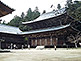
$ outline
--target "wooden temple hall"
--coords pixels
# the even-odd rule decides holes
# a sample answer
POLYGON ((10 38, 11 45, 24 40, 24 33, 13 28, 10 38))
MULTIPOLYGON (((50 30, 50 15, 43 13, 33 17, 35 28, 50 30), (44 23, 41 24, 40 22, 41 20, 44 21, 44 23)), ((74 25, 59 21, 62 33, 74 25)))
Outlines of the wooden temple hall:
MULTIPOLYGON (((27 48, 28 46, 33 47, 39 46, 52 47, 56 46, 59 47, 59 46, 62 47, 66 45, 71 46, 75 46, 77 47, 79 42, 80 42, 81 37, 80 39, 81 32, 75 28, 75 24, 74 19, 65 12, 65 9, 60 9, 62 10, 58 10, 57 12, 54 11, 46 13, 41 15, 36 19, 32 21, 28 22, 24 22, 22 23, 23 25, 28 27, 30 30, 25 31, 27 32, 22 32, 19 28, 6 25, 0 24, 0 48, 6 49, 10 48, 8 49, 21 48, 27 48)), ((2 2, 0 0, 0 17, 2 17, 13 12, 15 10, 11 8, 6 5, 2 2)))
POLYGON ((81 33, 76 29, 73 27, 75 25, 72 25, 74 21, 74 19, 65 12, 64 9, 59 10, 61 11, 56 12, 54 11, 46 13, 41 15, 36 19, 32 21, 28 22, 23 22, 22 24, 29 27, 30 28, 31 28, 29 31, 21 33, 24 35, 24 36, 28 38, 28 44, 32 47, 41 46, 50 47, 54 47, 55 46, 60 47, 67 46, 67 45, 71 47, 75 47, 73 46, 77 47, 78 43, 74 38, 77 38, 75 37, 80 38, 76 36, 81 33))

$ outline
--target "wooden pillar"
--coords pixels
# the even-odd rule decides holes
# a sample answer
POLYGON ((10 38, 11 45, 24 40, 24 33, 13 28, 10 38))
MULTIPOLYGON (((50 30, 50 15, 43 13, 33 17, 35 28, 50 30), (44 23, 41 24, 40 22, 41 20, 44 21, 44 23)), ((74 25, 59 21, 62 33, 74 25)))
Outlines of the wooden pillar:
POLYGON ((31 40, 31 44, 33 47, 33 40, 31 40))
POLYGON ((41 45, 41 38, 40 40, 40 47, 41 45))
POLYGON ((0 50, 1 48, 1 39, 0 41, 0 50))
POLYGON ((12 45, 13 45, 11 42, 11 48, 12 50, 12 45))
POLYGON ((35 41, 35 45, 37 45, 37 38, 35 41))
POLYGON ((58 38, 56 38, 54 45, 55 51, 56 49, 58 38))
POLYGON ((51 35, 50 39, 50 43, 51 41, 50 45, 54 44, 52 42, 52 40, 53 40, 51 35))
POLYGON ((58 39, 57 37, 56 40, 56 44, 57 46, 58 39))
POLYGON ((45 45, 47 45, 47 39, 45 39, 45 45))
POLYGON ((22 45, 22 51, 24 46, 25 45, 22 45))
POLYGON ((0 39, 0 50, 1 48, 1 43, 5 41, 6 40, 0 39))
POLYGON ((27 45, 31 45, 28 43, 30 42, 30 38, 28 36, 27 45))
MULTIPOLYGON (((27 43, 28 49, 30 49, 30 45, 31 41, 29 40, 33 40, 28 37, 27 39, 27 43)), ((23 50, 24 45, 21 45, 21 46, 23 50)))

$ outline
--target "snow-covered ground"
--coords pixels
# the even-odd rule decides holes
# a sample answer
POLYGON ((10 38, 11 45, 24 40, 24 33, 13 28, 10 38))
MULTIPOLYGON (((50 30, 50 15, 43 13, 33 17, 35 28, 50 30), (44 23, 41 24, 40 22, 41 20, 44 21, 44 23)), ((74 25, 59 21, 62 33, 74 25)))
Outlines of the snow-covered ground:
POLYGON ((0 61, 81 61, 81 48, 77 49, 67 49, 69 50, 65 49, 57 49, 56 51, 53 49, 45 49, 41 50, 31 49, 30 50, 26 49, 20 50, 22 49, 18 50, 11 50, 11 52, 9 53, 0 53, 0 61))

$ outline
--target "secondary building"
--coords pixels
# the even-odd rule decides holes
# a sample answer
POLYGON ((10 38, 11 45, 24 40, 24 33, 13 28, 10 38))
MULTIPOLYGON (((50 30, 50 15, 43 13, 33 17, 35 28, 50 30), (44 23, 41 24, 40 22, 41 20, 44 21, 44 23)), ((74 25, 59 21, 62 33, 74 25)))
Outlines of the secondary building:
MULTIPOLYGON (((27 46, 24 44, 26 43, 27 44, 23 36, 20 35, 21 32, 23 32, 19 30, 19 28, 5 25, 0 24, 0 48, 4 49, 5 47, 5 49, 10 48, 8 49, 12 48, 10 49, 17 48, 22 48, 23 45, 27 46)), ((6 5, 2 2, 0 0, 0 17, 2 17, 7 15, 13 12, 15 10, 11 8, 6 5)))

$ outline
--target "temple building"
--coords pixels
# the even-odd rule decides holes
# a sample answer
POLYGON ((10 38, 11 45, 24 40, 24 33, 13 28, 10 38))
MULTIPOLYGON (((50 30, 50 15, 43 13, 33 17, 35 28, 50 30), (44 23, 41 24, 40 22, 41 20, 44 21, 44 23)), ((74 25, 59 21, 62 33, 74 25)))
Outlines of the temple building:
MULTIPOLYGON (((59 47, 68 46, 73 47, 73 46, 77 47, 79 42, 81 42, 80 39, 81 41, 81 33, 78 29, 77 30, 75 25, 78 24, 80 24, 80 22, 76 22, 75 19, 68 15, 65 11, 65 9, 61 9, 61 10, 49 12, 47 13, 45 13, 41 15, 36 19, 32 21, 27 22, 23 22, 21 23, 29 28, 30 29, 25 32, 22 32, 18 27, 14 27, 6 25, 0 24, 0 48, 5 49, 9 49, 7 48, 12 49, 27 48, 29 44, 30 47, 43 46, 48 47, 52 47, 56 46, 59 47)), ((13 12, 15 10, 11 8, 6 5, 0 1, 0 17, 2 17, 13 12)))
POLYGON ((27 44, 24 37, 21 35, 20 35, 22 31, 21 32, 19 28, 6 25, 0 24, 0 39, 2 42, 1 41, 2 47, 0 48, 8 48, 6 49, 10 48, 8 49, 13 48, 14 48, 14 45, 16 45, 15 49, 16 48, 19 49, 17 48, 22 48, 22 45, 25 45, 25 42, 27 44), (12 46, 11 47, 11 45, 12 45, 12 46))
MULTIPOLYGON (((25 40, 24 42, 24 37, 19 34, 23 31, 19 31, 21 30, 19 28, 6 25, 0 24, 0 49, 5 49, 3 48, 7 49, 10 48, 8 49, 12 48, 10 49, 17 48, 22 48, 22 44, 23 46, 26 42, 25 40)), ((0 0, 0 17, 6 16, 7 15, 13 12, 15 10, 11 8, 6 5, 2 2, 0 0)), ((1 21, 1 20, 0 19, 0 21, 1 21)))
POLYGON ((46 13, 41 15, 36 19, 32 21, 27 22, 23 22, 22 24, 29 27, 30 28, 31 28, 29 31, 21 33, 30 40, 28 40, 28 44, 32 47, 40 46, 51 47, 57 46, 57 47, 61 46, 59 47, 63 47, 64 45, 75 46, 77 47, 78 42, 75 40, 77 39, 80 38, 76 36, 79 35, 80 35, 80 31, 76 29, 75 30, 73 23, 74 25, 74 21, 75 19, 68 15, 65 11, 65 9, 60 9, 62 10, 58 10, 57 12, 54 11, 46 13), (75 37, 76 39, 74 39, 75 37))

